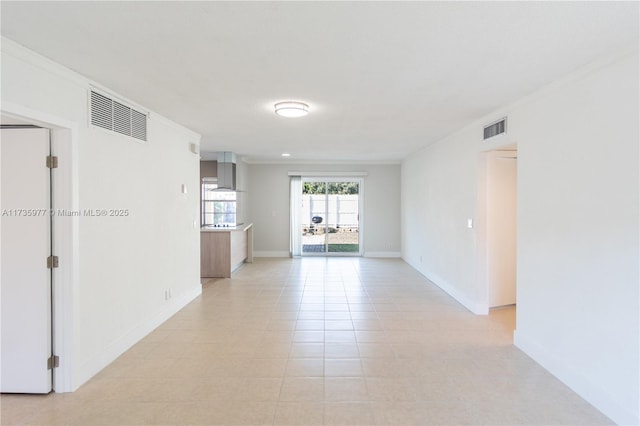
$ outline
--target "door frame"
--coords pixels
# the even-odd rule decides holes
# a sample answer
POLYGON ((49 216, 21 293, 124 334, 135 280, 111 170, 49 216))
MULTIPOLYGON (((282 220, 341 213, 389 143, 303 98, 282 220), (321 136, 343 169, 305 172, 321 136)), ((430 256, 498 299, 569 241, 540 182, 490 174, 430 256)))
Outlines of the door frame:
MULTIPOLYGON (((356 182, 359 184, 358 199, 358 252, 329 252, 327 251, 319 253, 304 253, 302 246, 302 239, 301 241, 300 254, 304 257, 362 257, 364 252, 363 246, 364 232, 363 228, 364 218, 364 195, 364 178, 361 176, 341 176, 319 175, 317 176, 301 176, 301 186, 303 186, 305 182, 324 182, 328 183, 337 182, 356 182)), ((325 199, 325 203, 329 202, 325 199)))
MULTIPOLYGON (((518 158, 518 145, 515 141, 511 143, 499 146, 488 148, 478 153, 476 218, 474 226, 476 229, 476 282, 483 300, 473 312, 477 314, 484 315, 488 314, 490 309, 489 297, 490 287, 488 272, 489 264, 489 257, 493 254, 489 250, 487 242, 488 236, 488 223, 487 210, 489 199, 488 190, 488 162, 490 157, 500 154, 506 156, 518 158)), ((515 290, 516 292, 516 307, 517 305, 518 283, 516 274, 515 290)), ((518 215, 518 195, 516 198, 516 222, 518 215)), ((515 183, 518 189, 519 176, 518 174, 515 183)), ((516 253, 518 242, 516 232, 516 253)), ((517 253, 515 260, 517 269, 517 253)))
MULTIPOLYGON (((52 270, 52 341, 54 353, 60 360, 59 367, 53 370, 53 392, 73 392, 78 386, 74 381, 76 368, 74 356, 74 339, 77 313, 79 278, 79 217, 74 216, 59 220, 54 220, 52 228, 54 254, 60 257, 60 266, 52 270)), ((3 101, 0 112, 4 116, 49 129, 51 137, 51 155, 60 157, 59 166, 52 175, 51 181, 52 189, 52 204, 54 209, 61 208, 79 211, 78 164, 79 150, 78 123, 21 105, 3 101)))

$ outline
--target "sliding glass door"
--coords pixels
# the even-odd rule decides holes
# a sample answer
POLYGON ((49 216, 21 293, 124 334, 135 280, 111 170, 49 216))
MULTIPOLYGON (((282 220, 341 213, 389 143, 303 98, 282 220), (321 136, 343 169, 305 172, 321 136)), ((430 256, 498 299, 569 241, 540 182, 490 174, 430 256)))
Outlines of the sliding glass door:
POLYGON ((361 231, 360 226, 362 181, 355 179, 348 180, 321 178, 302 178, 302 203, 300 223, 301 228, 301 255, 361 255, 361 231))

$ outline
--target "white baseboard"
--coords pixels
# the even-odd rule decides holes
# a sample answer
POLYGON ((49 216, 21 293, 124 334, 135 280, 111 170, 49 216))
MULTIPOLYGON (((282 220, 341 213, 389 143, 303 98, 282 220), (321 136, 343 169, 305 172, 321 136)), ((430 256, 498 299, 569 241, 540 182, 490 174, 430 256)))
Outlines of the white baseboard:
MULTIPOLYGON (((275 258, 290 257, 289 251, 254 251, 254 257, 271 258, 275 258)), ((362 257, 379 258, 400 258, 401 256, 400 252, 366 252, 362 257)))
POLYGON ((448 283, 436 275, 434 274, 425 274, 426 277, 474 314, 479 315, 488 315, 489 311, 488 303, 478 303, 470 299, 448 283))
POLYGON ((402 253, 393 251, 375 252, 371 252, 369 251, 364 253, 363 257, 372 258, 400 258, 402 253))
POLYGON ((275 258, 290 257, 290 255, 288 251, 254 251, 253 256, 256 257, 271 258, 275 258))
POLYGON ((573 370, 570 364, 553 356, 541 345, 533 339, 516 330, 514 333, 514 345, 520 349, 556 377, 564 383, 584 399, 595 407, 617 424, 622 425, 636 425, 640 424, 640 417, 632 412, 622 407, 615 401, 604 391, 589 381, 587 377, 573 370))
POLYGON ((235 265, 232 265, 231 270, 232 273, 239 269, 241 267, 246 263, 246 259, 245 259, 235 265))
POLYGON ((128 332, 110 344, 82 365, 76 370, 78 373, 75 378, 72 390, 75 390, 90 379, 138 342, 201 294, 203 286, 199 283, 191 289, 191 290, 172 301, 160 312, 156 315, 142 322, 135 326, 128 332))
POLYGON ((477 315, 488 315, 489 311, 488 303, 479 303, 469 298, 443 279, 434 273, 422 271, 418 266, 413 264, 406 259, 403 260, 444 291, 470 311, 477 315))

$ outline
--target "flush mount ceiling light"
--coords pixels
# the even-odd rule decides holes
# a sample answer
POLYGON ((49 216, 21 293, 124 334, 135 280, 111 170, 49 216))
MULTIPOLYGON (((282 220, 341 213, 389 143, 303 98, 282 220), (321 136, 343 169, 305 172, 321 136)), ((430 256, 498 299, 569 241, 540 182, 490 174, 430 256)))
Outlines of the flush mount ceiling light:
POLYGON ((280 155, 283 157, 289 157, 292 155, 289 153, 285 152, 280 155))
POLYGON ((285 101, 274 104, 275 113, 281 116, 291 118, 295 118, 305 116, 309 113, 309 106, 305 103, 294 101, 285 101))

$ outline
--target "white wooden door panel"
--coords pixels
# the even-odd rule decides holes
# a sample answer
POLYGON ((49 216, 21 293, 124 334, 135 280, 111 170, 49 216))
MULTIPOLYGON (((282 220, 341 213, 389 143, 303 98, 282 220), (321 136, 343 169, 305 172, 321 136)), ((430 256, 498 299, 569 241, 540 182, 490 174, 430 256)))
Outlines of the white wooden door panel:
POLYGON ((0 302, 1 306, 0 391, 11 393, 49 393, 52 388, 52 373, 47 367, 47 360, 51 353, 51 275, 46 262, 51 250, 50 209, 50 172, 46 165, 46 157, 50 152, 48 129, 2 129, 1 138, 1 252, 0 302))

